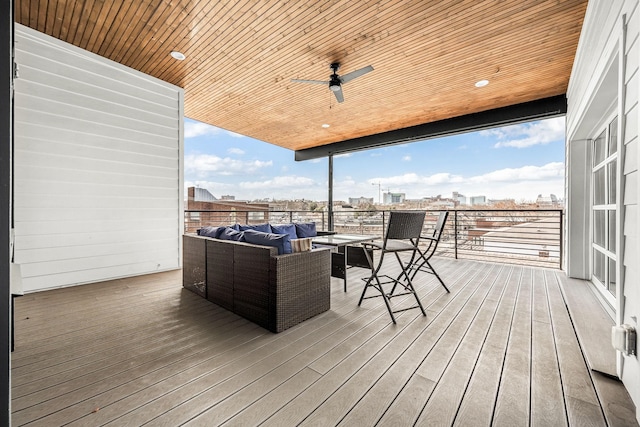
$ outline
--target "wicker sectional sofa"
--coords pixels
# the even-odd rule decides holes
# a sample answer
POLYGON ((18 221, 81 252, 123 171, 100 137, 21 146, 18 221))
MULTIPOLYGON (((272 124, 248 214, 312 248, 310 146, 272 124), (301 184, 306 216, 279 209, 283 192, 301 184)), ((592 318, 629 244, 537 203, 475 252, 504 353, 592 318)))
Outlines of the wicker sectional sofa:
POLYGON ((324 249, 280 255, 275 247, 257 245, 241 242, 222 240, 188 234, 183 236, 183 286, 203 297, 273 332, 280 332, 329 309, 330 305, 330 250, 324 249))

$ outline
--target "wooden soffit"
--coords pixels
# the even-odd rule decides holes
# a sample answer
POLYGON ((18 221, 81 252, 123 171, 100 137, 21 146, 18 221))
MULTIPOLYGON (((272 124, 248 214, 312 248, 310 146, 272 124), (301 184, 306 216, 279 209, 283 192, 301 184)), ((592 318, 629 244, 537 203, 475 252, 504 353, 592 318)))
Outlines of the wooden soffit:
POLYGON ((586 7, 587 0, 540 1, 530 0, 451 0, 447 1, 407 0, 216 1, 210 0, 15 0, 15 21, 185 89, 185 116, 296 151, 378 134, 562 95, 566 91, 586 7), (343 85, 344 103, 338 103, 327 85, 292 83, 291 79, 328 80, 331 62, 341 63, 339 75, 371 65, 375 70, 343 85), (183 52, 187 59, 178 62, 169 55, 173 51, 183 52), (477 88, 475 82, 486 79, 489 85, 477 88))

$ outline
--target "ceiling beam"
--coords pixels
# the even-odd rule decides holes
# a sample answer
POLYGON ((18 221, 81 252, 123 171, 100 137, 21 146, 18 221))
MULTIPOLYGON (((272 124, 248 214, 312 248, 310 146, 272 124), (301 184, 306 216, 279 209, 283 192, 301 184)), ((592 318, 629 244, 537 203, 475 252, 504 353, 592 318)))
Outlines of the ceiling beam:
POLYGON ((311 148, 295 151, 295 161, 309 160, 339 154, 377 148, 386 146, 435 138, 526 122, 565 115, 567 110, 567 103, 565 94, 514 105, 423 124, 367 136, 352 139, 311 148))

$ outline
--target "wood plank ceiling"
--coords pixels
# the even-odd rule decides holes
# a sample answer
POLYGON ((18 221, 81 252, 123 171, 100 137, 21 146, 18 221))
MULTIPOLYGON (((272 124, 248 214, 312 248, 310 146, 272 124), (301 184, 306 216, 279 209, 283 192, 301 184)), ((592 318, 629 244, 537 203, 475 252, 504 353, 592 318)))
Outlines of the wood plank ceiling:
POLYGON ((15 0, 15 20, 20 23, 185 89, 185 116, 293 150, 298 150, 535 100, 565 94, 586 7, 587 0, 546 1, 534 0, 451 0, 447 1, 405 0, 290 0, 215 1, 211 0, 15 0), (328 86, 296 83, 290 79, 329 80, 331 62, 341 62, 340 75, 372 64, 375 70, 344 85, 344 103, 337 103, 328 86), (183 52, 187 59, 178 62, 169 55, 173 51, 183 52), (489 85, 477 89, 473 83, 485 78, 489 85))

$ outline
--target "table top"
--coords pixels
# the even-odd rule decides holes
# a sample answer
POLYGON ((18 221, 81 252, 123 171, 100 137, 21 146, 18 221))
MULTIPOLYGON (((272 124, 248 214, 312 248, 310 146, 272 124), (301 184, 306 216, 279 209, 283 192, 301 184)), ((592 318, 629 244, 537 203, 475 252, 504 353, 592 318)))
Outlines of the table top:
POLYGON ((312 242, 317 244, 333 246, 344 246, 363 242, 372 241, 380 238, 379 236, 369 235, 341 234, 332 234, 334 235, 318 236, 313 238, 312 242))

